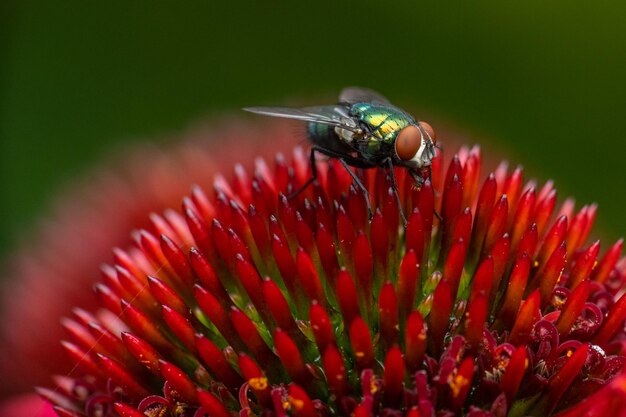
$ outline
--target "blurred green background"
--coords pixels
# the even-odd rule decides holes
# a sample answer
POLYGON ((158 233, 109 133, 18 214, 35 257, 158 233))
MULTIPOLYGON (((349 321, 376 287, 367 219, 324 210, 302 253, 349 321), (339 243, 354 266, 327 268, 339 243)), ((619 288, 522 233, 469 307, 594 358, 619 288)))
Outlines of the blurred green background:
POLYGON ((203 116, 239 111, 240 107, 333 97, 345 85, 363 85, 380 91, 402 106, 421 109, 427 116, 467 134, 468 141, 495 148, 514 164, 523 162, 529 177, 554 178, 561 197, 573 193, 579 203, 599 202, 599 225, 611 238, 625 234, 624 113, 626 106, 626 3, 524 1, 517 3, 500 1, 419 3, 414 1, 395 2, 261 2, 205 1, 167 2, 87 1, 75 0, 61 2, 4 0, 0 6, 0 210, 0 254, 7 250, 46 207, 60 185, 76 177, 111 148, 135 138, 148 138, 183 129, 203 116))

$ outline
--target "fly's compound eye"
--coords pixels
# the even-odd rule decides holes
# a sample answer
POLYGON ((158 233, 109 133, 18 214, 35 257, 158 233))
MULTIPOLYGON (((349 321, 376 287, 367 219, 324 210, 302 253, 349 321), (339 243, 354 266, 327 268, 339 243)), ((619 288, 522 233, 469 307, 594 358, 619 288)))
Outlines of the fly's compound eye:
POLYGON ((419 128, 413 125, 410 125, 403 128, 399 133, 395 144, 395 148, 398 158, 405 161, 409 161, 416 155, 422 144, 422 134, 419 128))
POLYGON ((418 123, 420 124, 420 125, 428 135, 433 142, 433 143, 436 142, 436 134, 434 130, 430 124, 426 122, 422 121, 418 123))

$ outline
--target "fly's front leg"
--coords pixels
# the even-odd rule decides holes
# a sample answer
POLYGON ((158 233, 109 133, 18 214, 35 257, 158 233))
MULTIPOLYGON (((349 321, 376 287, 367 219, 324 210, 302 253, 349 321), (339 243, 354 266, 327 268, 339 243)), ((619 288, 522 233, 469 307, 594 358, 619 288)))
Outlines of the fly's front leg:
POLYGON ((368 212, 370 222, 373 217, 373 213, 370 202, 369 192, 361 181, 356 175, 350 168, 346 161, 342 158, 338 158, 341 163, 350 175, 356 184, 364 195, 368 212))
POLYGON ((398 191, 395 176, 393 163, 391 158, 388 158, 387 161, 389 172, 390 177, 392 185, 392 189, 394 193, 403 225, 406 229, 408 223, 403 210, 402 205, 398 191))
MULTIPOLYGON (((424 184, 425 180, 419 175, 415 172, 411 170, 409 172, 410 174, 413 178, 418 188, 422 186, 424 184)), ((435 209, 433 212, 435 217, 440 221, 438 222, 443 222, 443 218, 440 215, 435 209)), ((429 171, 429 180, 432 185, 432 171, 433 170, 429 171)))

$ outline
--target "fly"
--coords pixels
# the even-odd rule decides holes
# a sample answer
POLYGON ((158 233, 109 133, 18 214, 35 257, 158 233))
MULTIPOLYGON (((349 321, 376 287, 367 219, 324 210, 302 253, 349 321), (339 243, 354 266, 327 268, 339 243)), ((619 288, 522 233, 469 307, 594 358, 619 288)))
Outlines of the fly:
POLYGON ((338 160, 343 165, 365 197, 370 221, 373 216, 368 191, 350 167, 367 169, 377 167, 387 168, 402 220, 405 227, 407 222, 400 200, 393 168, 397 166, 406 167, 418 188, 422 185, 426 177, 430 179, 432 160, 435 156, 436 137, 433 128, 425 121, 418 121, 405 111, 393 105, 384 97, 378 93, 364 88, 350 87, 342 90, 337 104, 302 108, 274 107, 246 107, 245 111, 268 116, 299 120, 307 123, 307 135, 312 145, 310 156, 312 176, 300 189, 291 194, 288 198, 293 198, 315 181, 317 177, 316 161, 315 154, 319 153, 338 160))

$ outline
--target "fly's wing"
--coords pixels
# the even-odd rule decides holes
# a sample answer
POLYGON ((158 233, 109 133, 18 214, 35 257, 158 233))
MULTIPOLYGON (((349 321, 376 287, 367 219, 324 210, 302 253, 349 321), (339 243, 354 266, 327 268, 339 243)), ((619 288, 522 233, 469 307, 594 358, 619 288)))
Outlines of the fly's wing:
POLYGON ((359 128, 349 116, 345 108, 341 106, 334 106, 325 106, 301 108, 277 107, 254 107, 244 108, 243 110, 253 113, 267 116, 291 119, 312 123, 324 124, 355 132, 360 132, 359 128))
POLYGON ((389 100, 380 94, 372 90, 366 88, 354 87, 347 87, 342 90, 339 97, 339 102, 351 104, 358 103, 390 104, 389 100))

